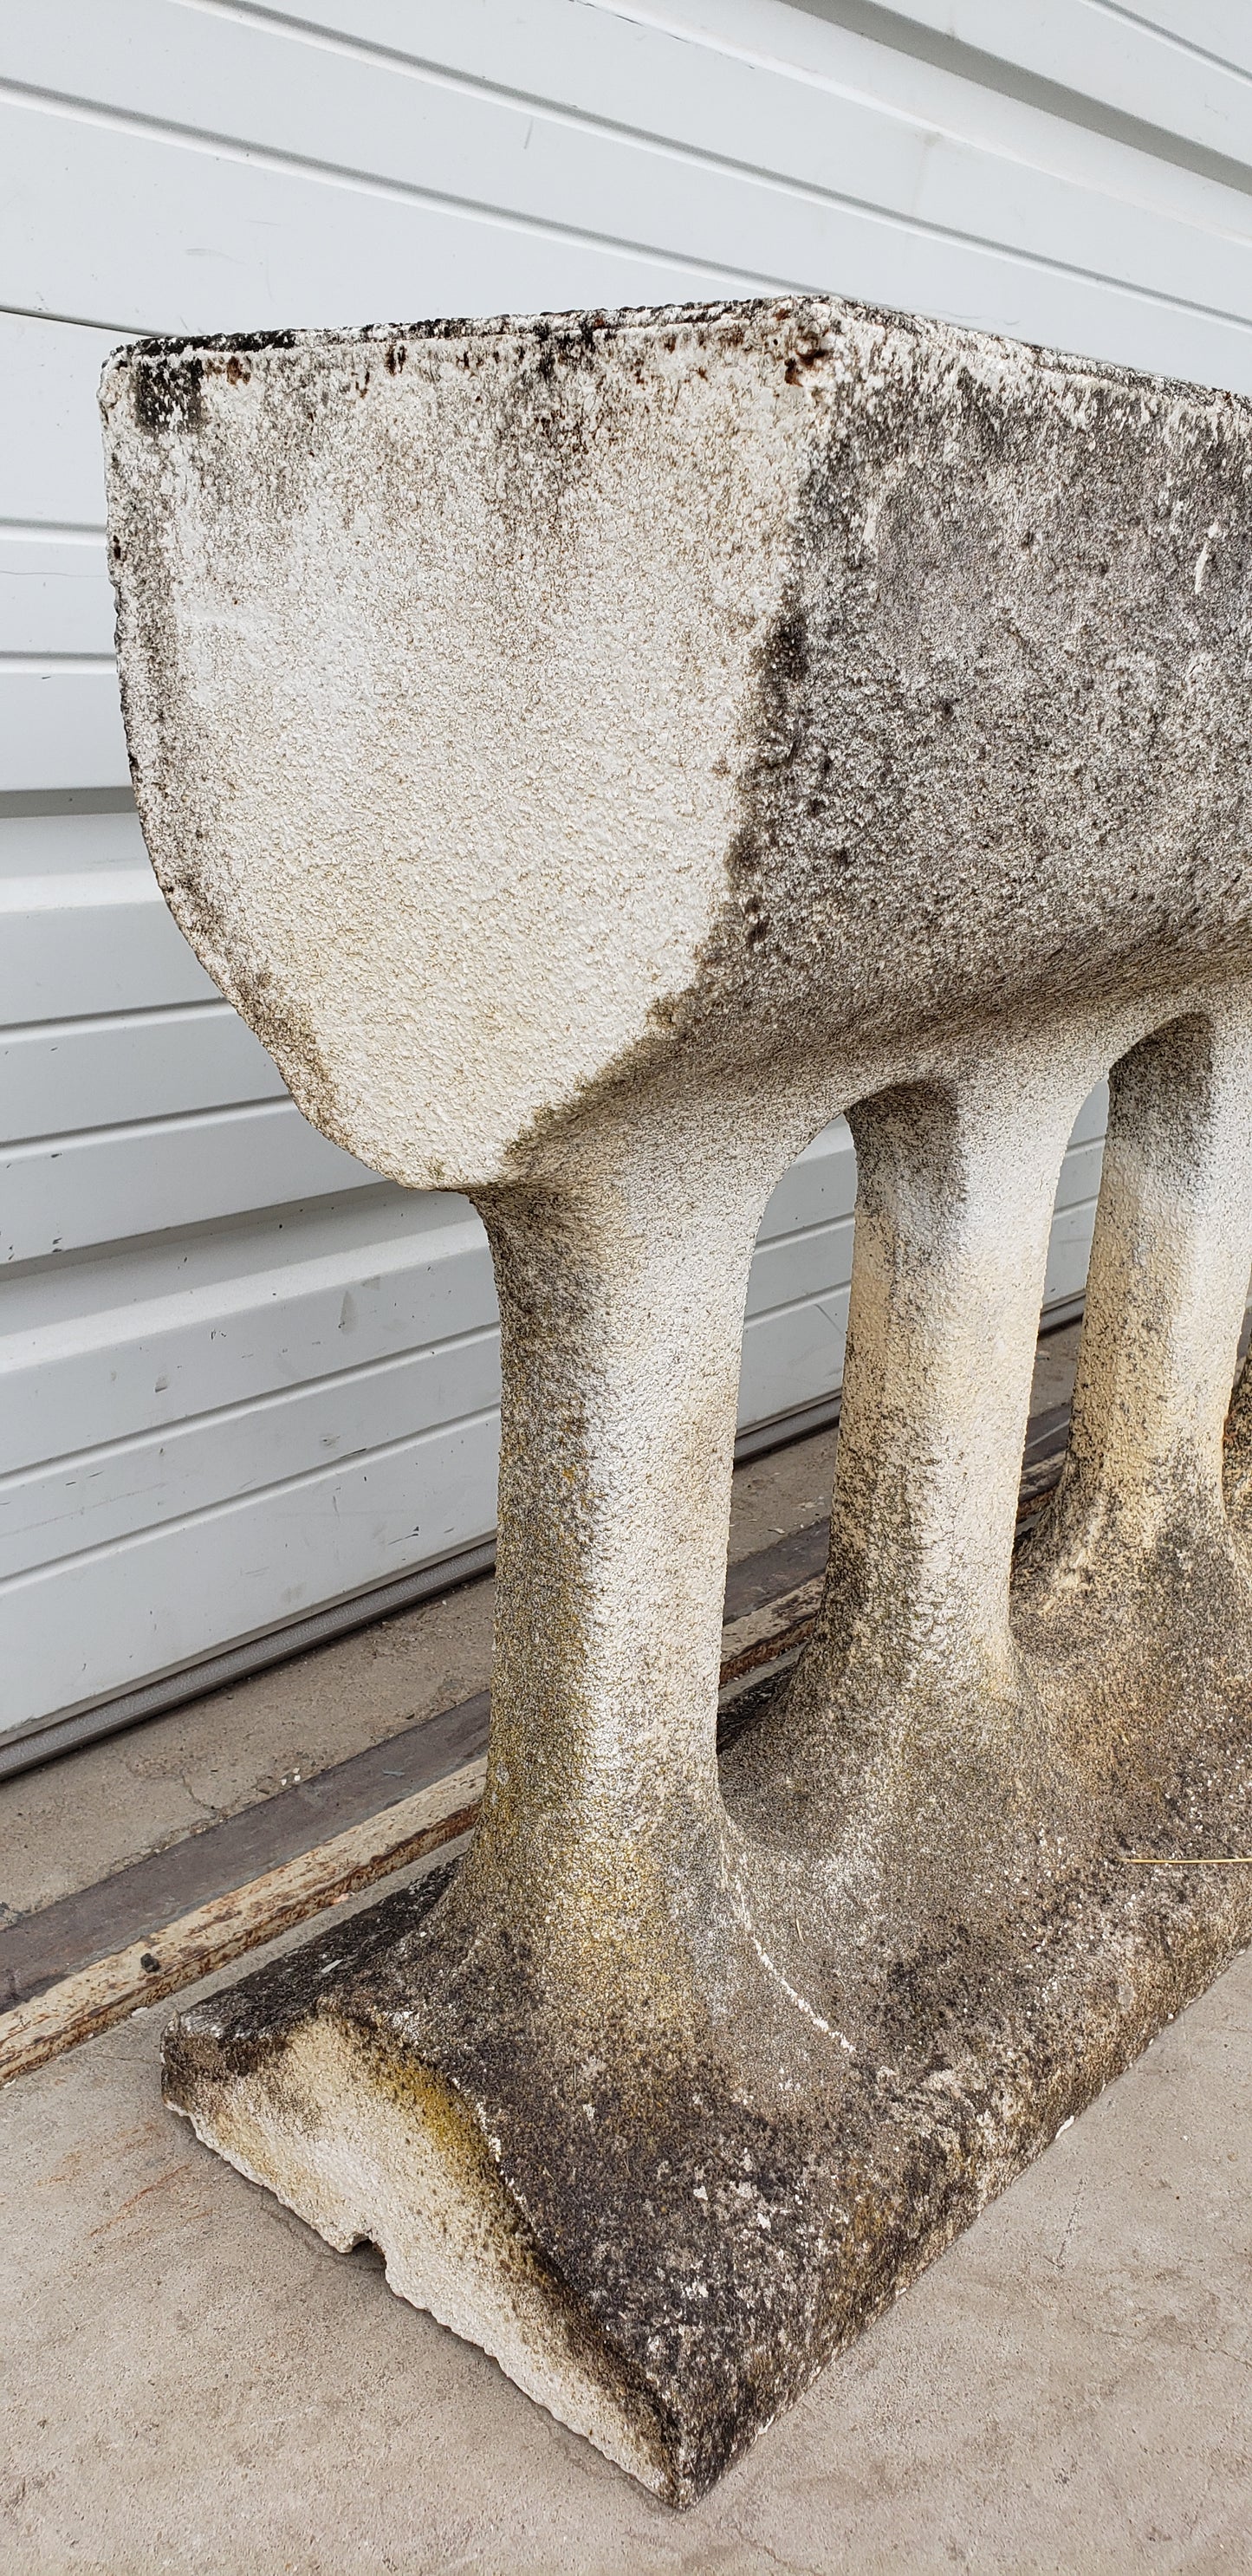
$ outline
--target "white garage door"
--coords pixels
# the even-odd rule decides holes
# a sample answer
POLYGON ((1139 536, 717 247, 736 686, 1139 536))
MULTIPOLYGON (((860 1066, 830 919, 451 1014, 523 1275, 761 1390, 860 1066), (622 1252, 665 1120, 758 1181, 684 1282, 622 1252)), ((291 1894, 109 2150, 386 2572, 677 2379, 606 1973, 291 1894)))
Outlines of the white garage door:
MULTIPOLYGON (((3 1066, 0 1322, 0 1760, 12 1763, 166 1701, 249 1640, 280 1641, 412 1592, 449 1561, 484 1562, 494 1515, 496 1354, 490 1274, 480 1230, 463 1202, 385 1186, 305 1125, 261 1049, 204 978, 155 894, 130 802, 113 670, 94 388, 104 354, 125 333, 306 325, 817 288, 895 303, 1233 387, 1252 387, 1252 15, 1239 0, 1158 0, 1140 11, 1095 0, 914 0, 889 11, 854 0, 672 0, 303 0, 298 13, 224 0, 24 0, 0 19, 0 910, 0 1062, 3 1066)), ((740 1413, 746 1427, 829 1404, 840 1376, 853 1188, 851 1146, 840 1124, 816 1141, 775 1195, 753 1273, 740 1413)), ((1049 1298, 1071 1299, 1083 1280, 1102 1125, 1097 1099, 1070 1149, 1053 1246, 1049 1298)))

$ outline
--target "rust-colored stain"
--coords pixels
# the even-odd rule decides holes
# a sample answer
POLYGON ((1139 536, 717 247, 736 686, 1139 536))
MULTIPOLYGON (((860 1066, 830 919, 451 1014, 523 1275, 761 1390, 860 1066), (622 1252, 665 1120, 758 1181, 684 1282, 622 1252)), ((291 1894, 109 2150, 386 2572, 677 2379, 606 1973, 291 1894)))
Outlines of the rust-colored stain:
POLYGON ((345 1865, 337 1863, 333 1847, 315 1849, 251 1885, 231 1892, 165 1928, 159 1938, 160 1964, 155 1970, 144 1964, 152 1954, 145 1942, 92 1965, 0 2018, 0 2084, 28 2072, 115 2025, 139 2007, 161 2001, 374 1882, 405 1867, 467 1831, 476 1819, 479 1803, 475 1799, 415 1833, 379 1834, 379 1848, 366 1859, 345 1865))

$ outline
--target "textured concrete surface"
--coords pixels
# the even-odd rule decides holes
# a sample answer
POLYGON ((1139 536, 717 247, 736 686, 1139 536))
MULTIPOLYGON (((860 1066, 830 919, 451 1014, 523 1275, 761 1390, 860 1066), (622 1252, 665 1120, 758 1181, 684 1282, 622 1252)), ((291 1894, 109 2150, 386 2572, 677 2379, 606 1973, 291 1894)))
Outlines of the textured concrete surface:
POLYGON ((672 2502, 688 2505, 1252 1936, 1252 1888, 1237 1871, 1143 1872, 1135 1854, 1206 1861, 1252 1842, 1252 1374, 1229 1510, 1222 1453, 1252 1250, 1252 773, 1246 721, 1252 410, 1244 401, 829 298, 131 346, 101 386, 122 692, 139 812, 160 884, 201 961, 259 1034, 314 1124, 394 1179, 468 1191, 490 1239, 502 1325, 499 1532, 487 1779, 471 1849, 438 1889, 182 2015, 165 2043, 165 2088, 204 2136, 343 2247, 373 2237, 396 2281, 672 2502), (793 1673, 717 1761, 723 1592, 744 1297, 764 1206, 783 1169, 838 1109, 856 1141, 859 1192, 827 1586, 793 1673), (1016 1553, 1018 1488, 1056 1183, 1077 1112, 1107 1072, 1109 1123, 1068 1454, 1056 1497, 1016 1553))
POLYGON ((1152 988, 1152 959, 1226 958, 1252 915, 1243 869, 1245 532, 1252 415, 1243 400, 828 297, 129 346, 111 360, 102 388, 123 697, 139 810, 158 876, 196 953, 257 1030, 311 1120, 376 1168, 425 1188, 550 1176, 553 1138, 618 1083, 707 1077, 717 1061, 793 1097, 830 1053, 869 1090, 927 1029, 1152 988))
POLYGON ((0 2093, 0 2304, 6 2319, 0 2367, 0 2562, 8 2575, 183 2576, 400 2576, 887 2576, 1121 2576, 1246 2570, 1252 2505, 1252 1960, 1242 1961, 1170 2028, 690 2515, 677 2520, 519 2393, 487 2359, 393 2297, 370 2250, 338 2257, 158 2106, 159 2010, 0 2093))

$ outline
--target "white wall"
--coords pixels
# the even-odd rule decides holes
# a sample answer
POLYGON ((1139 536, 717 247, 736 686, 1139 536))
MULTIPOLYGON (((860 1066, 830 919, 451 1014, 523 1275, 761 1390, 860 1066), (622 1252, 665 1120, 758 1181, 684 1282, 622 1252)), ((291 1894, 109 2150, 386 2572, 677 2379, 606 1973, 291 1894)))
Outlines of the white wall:
MULTIPOLYGON (((95 387, 104 354, 123 334, 318 324, 817 288, 908 306, 1252 391, 1252 13, 1241 0, 1157 0, 1149 11, 1092 0, 909 0, 890 12, 859 0, 673 0, 304 0, 299 14, 230 0, 11 0, 0 19, 0 1059, 3 1075, 0 1314, 0 1738, 125 1694, 232 1643, 442 1559, 488 1535, 494 1511, 495 1318, 484 1246, 462 1201, 405 1197, 316 1136, 181 941, 154 891, 132 810, 113 673, 95 387)), ((742 1420, 756 1422, 830 1394, 841 1368, 853 1176, 845 1129, 819 1140, 776 1195, 757 1259, 746 1338, 742 1420)), ((1081 1284, 1099 1149, 1096 1103, 1068 1161, 1048 1283, 1057 1297, 1081 1284)))

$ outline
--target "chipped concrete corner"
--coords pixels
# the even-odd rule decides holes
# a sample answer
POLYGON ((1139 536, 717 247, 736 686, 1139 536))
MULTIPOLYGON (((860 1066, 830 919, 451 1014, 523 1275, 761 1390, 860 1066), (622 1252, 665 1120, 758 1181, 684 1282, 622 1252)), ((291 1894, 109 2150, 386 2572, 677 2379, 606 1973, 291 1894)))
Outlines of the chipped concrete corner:
POLYGON ((503 1316, 504 1434, 492 1737, 482 1818, 465 1862, 173 2023, 166 2092, 203 2135, 340 2245, 375 2238, 398 2289, 495 2353, 523 2386, 670 2501, 687 2503, 1252 1934, 1252 1872, 1135 1867, 1252 1851, 1252 1391, 1222 1443, 1252 1251, 1252 886, 1247 715, 1252 419, 1247 403, 841 302, 803 301, 130 348, 103 386, 122 673, 137 795, 157 874, 186 933, 327 1134, 407 1184, 467 1188, 489 1227, 503 1316), (848 1365, 825 1603, 806 1653, 717 1767, 714 1714, 738 1359, 748 1262, 767 1195, 800 1146, 838 1109, 852 1117, 860 1176, 848 1365), (1054 1186, 1077 1107, 1109 1068, 1113 1102, 1069 1459, 1052 1508, 1014 1565, 1014 1511, 1054 1186))

